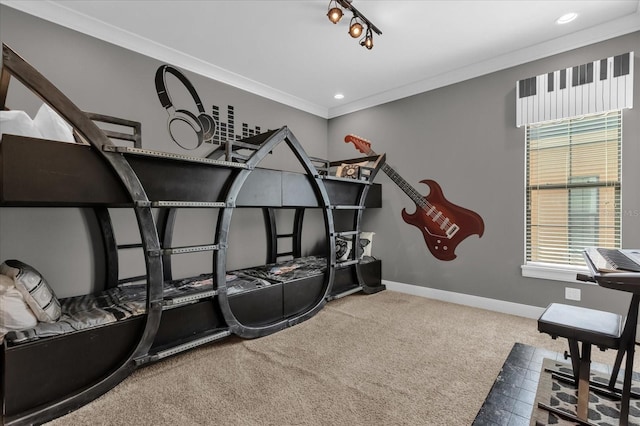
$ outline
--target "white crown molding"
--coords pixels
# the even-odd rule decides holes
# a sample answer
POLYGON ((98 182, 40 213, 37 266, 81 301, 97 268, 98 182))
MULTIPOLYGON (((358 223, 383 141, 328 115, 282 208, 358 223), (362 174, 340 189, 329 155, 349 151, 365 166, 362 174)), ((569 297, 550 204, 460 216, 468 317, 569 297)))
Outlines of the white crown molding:
POLYGON ((346 104, 331 108, 327 108, 294 96, 203 61, 87 16, 49 1, 15 0, 0 0, 0 3, 29 14, 156 59, 168 63, 246 91, 326 119, 333 118, 442 87, 543 58, 640 30, 640 6, 634 14, 574 33, 465 67, 453 70, 346 104))
POLYGON ((328 118, 328 108, 307 101, 266 85, 247 78, 212 64, 200 60, 173 49, 70 9, 51 1, 15 0, 0 0, 0 3, 20 11, 127 49, 215 80, 243 90, 283 104, 324 118, 328 118))

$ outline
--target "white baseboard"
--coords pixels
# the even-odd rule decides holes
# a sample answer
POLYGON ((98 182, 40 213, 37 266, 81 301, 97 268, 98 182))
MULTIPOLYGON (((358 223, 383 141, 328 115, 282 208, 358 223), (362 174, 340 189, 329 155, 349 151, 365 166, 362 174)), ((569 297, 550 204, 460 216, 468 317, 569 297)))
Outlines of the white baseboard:
POLYGON ((538 319, 543 312, 544 308, 487 298, 425 287, 383 280, 382 283, 389 290, 429 298, 459 304, 489 310, 534 319, 538 319))

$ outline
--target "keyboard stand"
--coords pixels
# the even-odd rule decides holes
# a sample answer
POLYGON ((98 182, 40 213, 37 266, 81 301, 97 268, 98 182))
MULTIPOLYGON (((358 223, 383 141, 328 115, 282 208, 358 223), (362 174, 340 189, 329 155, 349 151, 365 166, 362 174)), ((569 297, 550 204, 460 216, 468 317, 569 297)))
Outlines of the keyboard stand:
POLYGON ((625 367, 621 400, 620 425, 627 425, 628 421, 631 391, 635 345, 638 317, 638 311, 640 307, 640 273, 632 272, 621 272, 607 273, 599 272, 593 267, 593 262, 585 252, 584 254, 585 260, 590 270, 591 276, 599 286, 615 290, 628 292, 632 294, 632 299, 629 308, 627 317, 623 331, 620 337, 620 347, 617 354, 616 359, 609 383, 609 388, 613 391, 622 363, 622 359, 626 356, 625 367))

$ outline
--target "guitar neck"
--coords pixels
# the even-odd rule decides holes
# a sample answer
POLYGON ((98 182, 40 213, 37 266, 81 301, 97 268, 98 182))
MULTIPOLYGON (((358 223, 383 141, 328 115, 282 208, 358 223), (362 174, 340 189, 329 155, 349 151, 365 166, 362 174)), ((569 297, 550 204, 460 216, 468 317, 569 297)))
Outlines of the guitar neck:
MULTIPOLYGON (((390 166, 385 162, 381 168, 386 175, 406 194, 419 206, 424 209, 431 208, 432 206, 420 193, 403 178, 390 166)), ((366 155, 371 156, 377 155, 374 151, 370 149, 366 155)))
POLYGON ((419 206, 423 208, 427 208, 431 207, 430 203, 424 199, 420 193, 403 178, 391 167, 387 163, 383 163, 382 169, 397 186, 406 194, 419 206))

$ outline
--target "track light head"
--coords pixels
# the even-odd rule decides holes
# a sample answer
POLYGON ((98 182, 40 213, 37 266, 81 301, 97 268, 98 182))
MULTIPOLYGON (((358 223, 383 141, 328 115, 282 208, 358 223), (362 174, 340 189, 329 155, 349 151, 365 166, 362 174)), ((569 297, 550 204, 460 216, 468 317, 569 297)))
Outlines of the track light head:
POLYGON ((373 47, 373 41, 372 32, 370 28, 368 26, 365 37, 360 41, 360 45, 366 47, 370 51, 373 47))
POLYGON ((356 17, 355 16, 351 18, 350 24, 349 33, 352 38, 356 38, 360 37, 363 31, 363 25, 358 22, 356 17))
POLYGON ((332 0, 329 4, 329 9, 327 15, 329 19, 332 23, 337 24, 341 19, 343 15, 342 9, 338 7, 336 0, 332 0), (333 2, 334 6, 332 8, 331 6, 333 2))

